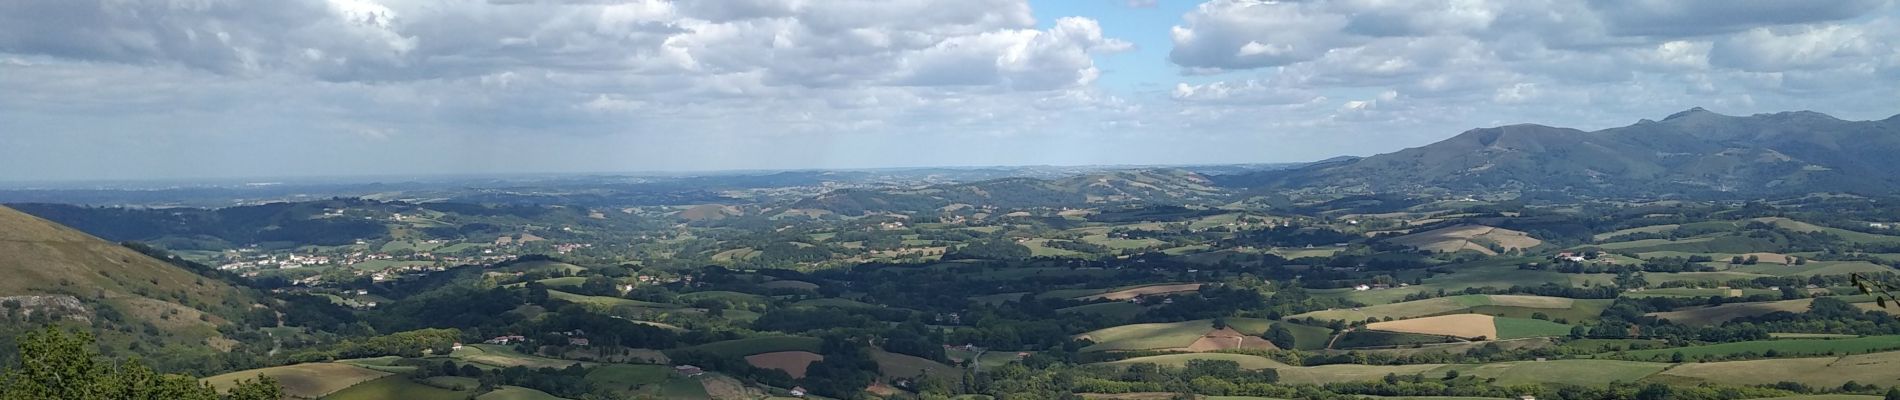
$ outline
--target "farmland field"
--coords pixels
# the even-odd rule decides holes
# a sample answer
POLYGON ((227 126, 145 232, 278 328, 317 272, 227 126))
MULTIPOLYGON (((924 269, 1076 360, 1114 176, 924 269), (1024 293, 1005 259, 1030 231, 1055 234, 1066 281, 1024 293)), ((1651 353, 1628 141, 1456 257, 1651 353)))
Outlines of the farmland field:
POLYGON ((1900 384, 1900 377, 1892 372, 1900 369, 1900 351, 1838 357, 1826 357, 1737 361, 1683 364, 1665 371, 1659 375, 1687 382, 1707 382, 1736 385, 1757 385, 1788 381, 1798 382, 1818 387, 1834 387, 1850 381, 1886 386, 1900 384))
POLYGON ((201 381, 226 390, 232 387, 240 380, 255 380, 260 375, 272 377, 278 381, 288 395, 306 398, 317 398, 365 382, 389 376, 388 373, 341 363, 308 363, 235 372, 205 378, 201 381))
POLYGON ((579 304, 586 304, 607 307, 628 306, 644 308, 664 309, 683 308, 680 304, 659 303, 603 296, 592 296, 575 294, 556 290, 548 290, 549 297, 579 304))
POLYGON ((1453 314, 1440 316, 1398 320, 1374 323, 1367 325, 1367 329, 1381 331, 1458 337, 1463 338, 1500 338, 1498 327, 1491 316, 1476 314, 1453 314))
POLYGON ((1535 337, 1555 337, 1568 335, 1571 329, 1570 325, 1535 319, 1519 318, 1495 318, 1496 336, 1490 336, 1496 339, 1513 339, 1535 337))
POLYGON ((562 398, 551 395, 541 391, 527 388, 512 386, 502 386, 494 390, 476 397, 475 400, 563 400, 562 398))
POLYGON ((1523 361, 1477 364, 1461 364, 1449 366, 1448 370, 1457 370, 1463 375, 1497 379, 1499 384, 1509 385, 1539 383, 1556 383, 1587 386, 1605 386, 1613 382, 1634 382, 1668 368, 1671 364, 1610 360, 1553 360, 1549 361, 1523 361))
POLYGON ((450 352, 449 357, 463 361, 493 368, 504 368, 518 366, 533 368, 549 367, 554 368, 564 368, 574 364, 592 365, 584 362, 548 358, 519 353, 506 346, 482 344, 471 344, 450 352))
POLYGON ((607 364, 589 371, 584 380, 590 384, 616 391, 629 391, 638 386, 656 384, 664 382, 673 374, 670 367, 658 365, 607 364))
POLYGON ((454 390, 437 387, 413 381, 403 376, 390 376, 355 385, 324 397, 327 400, 383 400, 392 399, 415 400, 463 400, 475 394, 472 390, 454 390))

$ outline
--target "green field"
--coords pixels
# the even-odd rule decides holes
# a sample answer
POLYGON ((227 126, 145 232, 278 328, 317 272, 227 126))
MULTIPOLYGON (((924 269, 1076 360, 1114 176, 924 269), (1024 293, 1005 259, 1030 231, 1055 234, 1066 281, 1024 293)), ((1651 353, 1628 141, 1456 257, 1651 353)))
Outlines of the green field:
POLYGON ((888 352, 873 348, 871 355, 878 365, 879 373, 886 378, 893 378, 914 377, 921 374, 927 376, 949 380, 956 380, 961 378, 962 370, 955 367, 923 358, 909 355, 888 352))
POLYGON ((234 372, 205 378, 200 381, 222 389, 228 389, 235 386, 239 380, 256 380, 260 375, 275 378, 288 395, 305 398, 316 398, 336 392, 360 383, 386 377, 389 373, 341 363, 307 363, 234 372))
POLYGON ((1888 335, 1838 339, 1789 339, 1736 342, 1676 348, 1630 351, 1618 358, 1642 360, 1667 360, 1675 353, 1679 352, 1692 359, 1702 356, 1727 356, 1743 354, 1761 355, 1772 349, 1784 356, 1797 357, 1801 356, 1838 355, 1868 353, 1900 349, 1900 335, 1888 335))
POLYGON ((1316 318, 1322 320, 1363 321, 1369 319, 1404 319, 1458 313, 1475 313, 1518 318, 1527 318, 1536 313, 1542 313, 1554 318, 1564 318, 1574 320, 1594 319, 1609 304, 1610 300, 1579 300, 1554 297, 1526 296, 1458 295, 1413 301, 1377 305, 1352 309, 1336 309, 1312 312, 1289 316, 1289 319, 1316 318))
POLYGON ((659 309, 668 309, 683 308, 684 306, 675 304, 651 302, 604 296, 592 296, 575 294, 556 290, 548 290, 549 296, 552 298, 575 303, 607 307, 615 307, 624 306, 659 309))
MULTIPOLYGON (((1124 325, 1091 331, 1077 336, 1088 338, 1096 344, 1086 347, 1082 351, 1107 351, 1185 348, 1213 329, 1211 320, 1194 320, 1171 323, 1149 323, 1124 325)), ((1330 330, 1319 327, 1260 319, 1244 318, 1227 319, 1229 326, 1242 333, 1257 336, 1262 334, 1273 325, 1283 325, 1295 335, 1296 349, 1322 349, 1330 336, 1330 330)))
MULTIPOLYGON (((1713 296, 1732 297, 1729 289, 1703 288, 1661 288, 1657 289, 1646 289, 1639 291, 1622 293, 1622 297, 1638 298, 1655 297, 1709 297, 1713 296)), ((1763 289, 1740 289, 1742 296, 1765 295, 1780 295, 1779 291, 1763 289)))
POLYGON ((769 304, 771 299, 766 296, 747 293, 728 291, 705 291, 701 292, 684 293, 678 296, 679 301, 689 304, 696 301, 709 299, 716 300, 720 300, 737 305, 750 304, 769 304))
POLYGON ((1737 266, 1730 271, 1780 276, 1843 275, 1853 273, 1865 273, 1894 272, 1893 268, 1863 261, 1813 261, 1802 265, 1761 264, 1737 266))
POLYGON ((557 397, 538 390, 520 387, 510 386, 502 386, 494 390, 476 397, 475 400, 564 400, 563 398, 557 397))
POLYGON ((1733 385, 1763 385, 1786 381, 1797 382, 1817 387, 1837 387, 1849 381, 1887 385, 1891 385, 1900 379, 1900 352, 1885 352, 1840 357, 1794 358, 1681 364, 1651 378, 1677 384, 1695 384, 1705 382, 1733 385))
POLYGON ((1555 337, 1569 335, 1572 325, 1560 324, 1543 320, 1520 318, 1499 317, 1494 319, 1498 335, 1497 339, 1512 339, 1536 337, 1555 337))
POLYGON ((673 375, 670 367, 659 365, 607 364, 589 371, 584 379, 589 384, 609 390, 632 392, 641 386, 662 383, 666 381, 673 375))
POLYGON ((700 345, 670 350, 667 353, 672 353, 692 350, 705 351, 725 357, 741 357, 755 354, 784 351, 798 351, 819 352, 822 343, 820 339, 808 337, 790 336, 767 336, 708 343, 700 345))
POLYGON ((1109 365, 1125 365, 1139 363, 1149 363, 1166 366, 1181 367, 1191 360, 1212 360, 1233 361, 1239 364, 1240 368, 1249 369, 1286 368, 1288 365, 1266 357, 1252 355, 1221 353, 1188 353, 1186 354, 1172 354, 1132 358, 1105 363, 1109 365))
POLYGON ((591 363, 542 357, 524 354, 517 352, 512 348, 507 346, 480 344, 471 344, 450 352, 449 357, 466 362, 492 368, 504 368, 516 366, 522 366, 530 368, 564 368, 574 364, 591 365, 591 363))
POLYGON ((1552 360, 1548 361, 1524 361, 1478 364, 1458 364, 1433 372, 1441 376, 1446 370, 1458 370, 1461 375, 1497 379, 1497 384, 1506 385, 1541 383, 1555 383, 1586 386, 1605 386, 1613 382, 1634 382, 1668 368, 1671 364, 1609 360, 1552 360))
POLYGON ((464 400, 476 394, 469 390, 459 391, 441 388, 413 381, 401 376, 389 376, 356 385, 324 397, 325 400, 385 400, 392 399, 415 400, 464 400))

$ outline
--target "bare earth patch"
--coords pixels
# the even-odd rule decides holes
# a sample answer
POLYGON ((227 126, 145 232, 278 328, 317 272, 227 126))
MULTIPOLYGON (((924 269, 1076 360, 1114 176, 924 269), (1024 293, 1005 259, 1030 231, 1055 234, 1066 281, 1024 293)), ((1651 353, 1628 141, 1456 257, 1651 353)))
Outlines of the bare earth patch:
POLYGON ((1207 333, 1187 347, 1188 352, 1206 352, 1231 349, 1256 349, 1277 350, 1278 348, 1268 341, 1258 337, 1249 336, 1228 327, 1207 333))
POLYGON ((1492 316, 1477 314, 1456 314, 1376 323, 1367 325, 1368 329, 1381 331, 1450 336, 1465 338, 1483 337, 1489 339, 1494 339, 1498 337, 1495 321, 1492 316))
POLYGON ((786 372, 793 378, 804 378, 810 363, 824 359, 822 355, 803 351, 786 351, 756 354, 744 357, 748 363, 759 368, 778 369, 786 372))
POLYGON ((1493 256, 1497 253, 1482 243, 1495 243, 1505 248, 1515 248, 1526 249, 1542 244, 1541 240, 1535 238, 1524 232, 1481 225, 1459 225, 1391 238, 1387 242, 1420 249, 1444 252, 1453 252, 1461 250, 1471 250, 1493 256))

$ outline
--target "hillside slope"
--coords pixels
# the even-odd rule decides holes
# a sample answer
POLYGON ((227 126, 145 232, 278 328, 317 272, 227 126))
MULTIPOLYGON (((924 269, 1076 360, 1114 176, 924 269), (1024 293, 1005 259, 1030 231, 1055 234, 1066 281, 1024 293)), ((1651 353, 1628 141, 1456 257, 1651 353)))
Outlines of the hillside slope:
POLYGON ((138 353, 176 355, 226 350, 238 344, 222 336, 218 327, 234 323, 233 318, 245 318, 259 298, 252 292, 151 257, 137 251, 7 207, 0 207, 0 277, 0 301, 6 304, 7 329, 17 329, 50 323, 87 325, 93 327, 106 351, 138 349, 138 353))
POLYGON ((1754 194, 1826 191, 1887 191, 1900 188, 1900 177, 1888 172, 1900 167, 1900 157, 1890 156, 1900 151, 1900 116, 1878 121, 1845 121, 1819 113, 1805 111, 1730 117, 1696 107, 1657 121, 1645 120, 1633 125, 1590 132, 1573 129, 1525 124, 1471 130, 1437 143, 1361 159, 1317 164, 1297 169, 1217 177, 1223 185, 1244 187, 1295 188, 1352 192, 1383 192, 1439 189, 1459 191, 1557 191, 1591 195, 1692 193, 1697 194, 1754 194))

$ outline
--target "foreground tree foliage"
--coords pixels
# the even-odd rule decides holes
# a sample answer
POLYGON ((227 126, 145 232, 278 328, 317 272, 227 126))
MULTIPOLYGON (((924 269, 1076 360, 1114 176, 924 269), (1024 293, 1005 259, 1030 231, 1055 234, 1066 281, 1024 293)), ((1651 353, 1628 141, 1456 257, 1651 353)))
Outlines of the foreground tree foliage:
POLYGON ((25 334, 18 338, 19 364, 7 367, 0 381, 0 400, 33 400, 50 399, 83 400, 158 399, 173 400, 277 400, 284 397, 281 388, 270 377, 262 377, 257 381, 242 381, 227 393, 220 395, 216 389, 190 376, 158 373, 134 359, 115 363, 103 358, 96 350, 91 335, 84 332, 67 333, 50 326, 45 329, 25 334))

